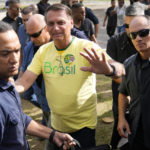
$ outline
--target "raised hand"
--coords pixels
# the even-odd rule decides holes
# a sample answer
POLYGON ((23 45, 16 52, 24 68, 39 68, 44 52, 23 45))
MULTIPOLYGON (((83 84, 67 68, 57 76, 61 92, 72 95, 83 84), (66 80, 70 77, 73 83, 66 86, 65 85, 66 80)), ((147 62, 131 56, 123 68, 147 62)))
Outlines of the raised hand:
POLYGON ((106 57, 104 53, 100 54, 102 55, 102 59, 100 59, 100 57, 93 48, 91 50, 87 50, 85 47, 84 49, 86 53, 80 52, 80 53, 84 58, 88 60, 88 61, 91 65, 91 67, 88 67, 84 66, 80 68, 83 71, 87 71, 92 72, 98 74, 102 74, 109 75, 113 73, 113 69, 112 68, 106 59, 106 57))

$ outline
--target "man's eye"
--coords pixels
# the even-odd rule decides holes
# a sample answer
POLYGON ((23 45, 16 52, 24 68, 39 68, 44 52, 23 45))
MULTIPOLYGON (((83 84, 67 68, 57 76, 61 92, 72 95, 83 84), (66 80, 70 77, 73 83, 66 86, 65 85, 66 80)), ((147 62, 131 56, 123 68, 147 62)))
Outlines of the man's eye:
POLYGON ((60 25, 66 24, 63 22, 58 22, 59 26, 60 25))
POLYGON ((53 23, 48 23, 48 26, 53 26, 55 24, 53 23))
POLYGON ((3 53, 1 54, 0 55, 4 57, 5 57, 9 55, 9 53, 3 53))

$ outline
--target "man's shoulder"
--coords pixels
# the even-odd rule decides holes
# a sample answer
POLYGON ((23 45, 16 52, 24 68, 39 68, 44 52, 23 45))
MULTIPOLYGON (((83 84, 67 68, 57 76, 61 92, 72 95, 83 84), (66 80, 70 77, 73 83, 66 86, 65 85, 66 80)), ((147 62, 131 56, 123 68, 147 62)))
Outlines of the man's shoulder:
POLYGON ((32 49, 34 45, 32 41, 29 41, 25 47, 24 50, 29 51, 30 51, 31 47, 32 49))
POLYGON ((132 55, 128 58, 125 60, 124 64, 126 68, 128 68, 134 63, 136 59, 138 54, 137 53, 133 55, 132 55))
POLYGON ((23 34, 26 33, 26 28, 25 30, 24 24, 21 24, 19 27, 18 32, 19 34, 23 34))
POLYGON ((90 41, 88 40, 75 37, 75 39, 73 43, 75 47, 76 46, 82 48, 97 48, 95 49, 100 48, 100 46, 92 41, 90 41))
POLYGON ((126 32, 122 32, 117 34, 116 34, 112 36, 109 40, 110 42, 115 40, 116 41, 120 41, 124 42, 122 41, 127 39, 127 35, 126 32))
POLYGON ((94 23, 90 20, 91 19, 85 18, 83 22, 84 26, 94 25, 92 24, 94 23))
POLYGON ((39 51, 38 49, 37 53, 40 53, 40 55, 45 55, 47 52, 48 51, 52 52, 54 47, 54 41, 47 43, 42 45, 41 47, 40 45, 39 51))
POLYGON ((7 16, 6 16, 1 20, 7 22, 9 22, 7 21, 11 19, 7 16))

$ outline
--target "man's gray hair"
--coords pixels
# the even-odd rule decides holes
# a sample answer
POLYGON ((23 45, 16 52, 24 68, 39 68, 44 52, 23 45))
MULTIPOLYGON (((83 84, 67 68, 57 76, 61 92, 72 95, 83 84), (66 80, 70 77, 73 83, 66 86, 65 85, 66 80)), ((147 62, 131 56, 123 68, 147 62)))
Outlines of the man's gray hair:
POLYGON ((0 21, 0 33, 2 33, 6 32, 10 30, 13 30, 12 26, 9 24, 3 21, 0 21))
POLYGON ((131 5, 126 8, 125 15, 127 16, 131 16, 144 15, 144 9, 141 7, 137 5, 132 5, 134 4, 131 5))

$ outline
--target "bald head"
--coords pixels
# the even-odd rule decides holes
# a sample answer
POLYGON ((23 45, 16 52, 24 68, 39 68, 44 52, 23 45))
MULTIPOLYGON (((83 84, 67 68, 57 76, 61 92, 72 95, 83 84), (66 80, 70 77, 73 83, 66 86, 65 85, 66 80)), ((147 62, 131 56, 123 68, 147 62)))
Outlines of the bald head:
POLYGON ((136 49, 140 54, 143 59, 146 59, 150 57, 150 33, 149 35, 150 23, 149 18, 148 18, 144 16, 138 16, 134 17, 130 24, 129 28, 130 32, 130 38, 132 39, 133 45, 134 45, 136 49))
POLYGON ((44 16, 39 14, 34 14, 36 15, 32 15, 28 21, 27 24, 27 31, 30 30, 32 30, 34 34, 36 31, 42 30, 40 29, 42 28, 47 25, 46 24, 46 23, 44 19, 44 16))
POLYGON ((27 23, 26 28, 27 32, 30 37, 31 41, 37 46, 40 46, 50 41, 50 36, 47 30, 46 22, 45 21, 44 16, 39 14, 34 14, 36 15, 32 15, 29 19, 27 23))
POLYGON ((133 27, 134 28, 136 25, 136 28, 140 28, 144 26, 145 28, 145 26, 149 26, 150 25, 150 21, 148 17, 144 16, 138 16, 134 17, 130 24, 129 28, 131 31, 133 27))

